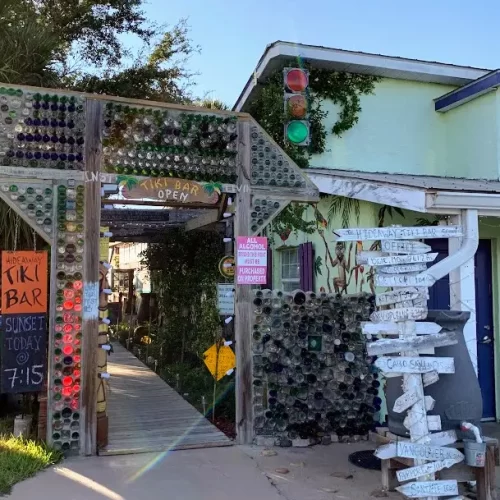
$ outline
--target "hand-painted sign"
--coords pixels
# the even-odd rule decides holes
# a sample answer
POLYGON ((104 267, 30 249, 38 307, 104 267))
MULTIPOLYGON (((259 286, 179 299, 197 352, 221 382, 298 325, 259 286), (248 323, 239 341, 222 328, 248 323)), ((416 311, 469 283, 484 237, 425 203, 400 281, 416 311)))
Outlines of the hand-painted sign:
POLYGON ((224 284, 219 283, 217 286, 218 303, 219 315, 234 315, 234 284, 224 284))
POLYGON ((454 358, 448 357, 379 357, 374 364, 384 372, 401 373, 424 373, 434 371, 438 373, 451 374, 455 373, 454 358))
POLYGON ((392 274, 413 273, 425 271, 427 267, 425 263, 417 263, 415 264, 392 265, 388 266, 380 267, 379 271, 386 274, 392 274))
MULTIPOLYGON (((380 323, 362 322, 361 325, 363 334, 372 335, 377 335, 381 334, 390 335, 399 335, 401 331, 397 324, 392 322, 384 323, 380 323)), ((430 322, 415 322, 416 335, 429 335, 434 333, 438 333, 443 329, 440 325, 430 322)))
POLYGON ((391 274, 387 275, 375 275, 375 285, 378 286, 401 287, 415 286, 416 287, 429 287, 433 285, 436 280, 431 276, 426 274, 408 275, 391 274))
POLYGON ((394 304, 408 301, 413 300, 423 299, 427 300, 429 296, 427 288, 407 287, 388 292, 381 293, 376 295, 376 305, 381 306, 386 305, 390 305, 394 304))
POLYGON ((228 279, 232 279, 234 278, 235 270, 235 260, 233 256, 224 256, 219 263, 219 271, 223 277, 228 279))
POLYGON ((266 237, 237 237, 236 246, 237 244, 237 254, 236 258, 237 268, 237 283, 250 285, 257 284, 266 284, 267 280, 267 254, 268 242, 266 237))
POLYGON ((417 444, 406 441, 399 441, 380 446, 376 451, 374 455, 381 459, 387 459, 396 457, 407 458, 413 458, 423 460, 436 461, 450 459, 460 462, 464 460, 464 455, 458 450, 454 448, 440 447, 417 444))
POLYGON ((413 351, 421 349, 440 347, 454 345, 458 342, 456 338, 455 332, 445 332, 442 333, 425 336, 409 338, 391 339, 383 339, 367 344, 367 351, 370 356, 379 356, 385 354, 396 353, 406 351, 413 351))
POLYGON ((381 240, 381 247, 383 252, 397 253, 404 254, 423 254, 427 253, 431 251, 431 247, 427 244, 416 241, 409 241, 381 240))
POLYGON ((1 354, 1 393, 9 393, 36 392, 42 390, 46 371, 46 350, 47 328, 46 315, 39 313, 32 313, 28 314, 2 315, 2 334, 3 340, 1 354))
MULTIPOLYGON (((439 253, 432 253, 424 254, 426 253, 411 255, 399 255, 385 256, 380 252, 377 253, 380 255, 369 255, 376 252, 360 252, 357 259, 361 258, 365 264, 372 266, 381 266, 398 265, 409 264, 426 263, 434 261, 439 253), (365 256, 364 254, 370 254, 365 256)), ((396 243, 402 243, 401 241, 396 243)))
POLYGON ((433 371, 423 374, 422 377, 423 387, 427 387, 439 381, 439 375, 437 371, 433 370, 433 371))
POLYGON ((428 444, 434 446, 444 446, 455 443, 457 440, 457 436, 455 430, 449 430, 447 431, 443 431, 432 434, 427 434, 429 435, 423 437, 420 441, 424 444, 428 444))
POLYGON ((370 316, 371 321, 392 321, 394 322, 410 320, 419 320, 427 318, 427 308, 407 307, 409 308, 393 309, 381 310, 373 312, 370 316))
POLYGON ((416 391, 415 390, 403 393, 399 398, 397 398, 394 404, 393 411, 396 413, 401 413, 406 410, 412 406, 420 399, 416 391))
POLYGON ((456 495, 458 494, 458 485, 456 480, 438 480, 432 481, 413 482, 398 487, 395 489, 409 498, 432 497, 436 497, 456 495))
POLYGON ((1 290, 2 296, 2 314, 46 313, 47 309, 47 299, 48 291, 47 284, 48 280, 47 271, 47 251, 2 251, 2 278, 1 282, 2 286, 1 290))
POLYGON ((459 237, 463 235, 462 226, 428 226, 398 227, 392 227, 336 229, 334 233, 337 237, 337 241, 354 241, 367 240, 371 241, 378 240, 399 240, 449 238, 454 237, 459 237))
POLYGON ((448 460, 433 462, 414 467, 409 468, 398 471, 396 473, 398 481, 402 482, 406 481, 437 472, 445 468, 451 467, 456 464, 455 460, 448 459, 448 460))
POLYGON ((117 180, 122 188, 121 192, 125 199, 147 199, 161 201, 169 201, 188 204, 196 203, 201 204, 217 204, 222 185, 216 184, 202 184, 194 181, 190 181, 176 178, 151 178, 141 179, 131 176, 118 176, 117 180))

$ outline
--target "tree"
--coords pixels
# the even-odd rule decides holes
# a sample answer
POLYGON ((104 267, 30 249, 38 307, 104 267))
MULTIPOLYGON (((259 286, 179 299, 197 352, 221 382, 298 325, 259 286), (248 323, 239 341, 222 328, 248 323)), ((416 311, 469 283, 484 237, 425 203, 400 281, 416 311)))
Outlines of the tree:
POLYGON ((225 110, 227 111, 231 109, 228 105, 217 99, 205 98, 194 102, 196 106, 198 106, 209 109, 221 110, 225 110))

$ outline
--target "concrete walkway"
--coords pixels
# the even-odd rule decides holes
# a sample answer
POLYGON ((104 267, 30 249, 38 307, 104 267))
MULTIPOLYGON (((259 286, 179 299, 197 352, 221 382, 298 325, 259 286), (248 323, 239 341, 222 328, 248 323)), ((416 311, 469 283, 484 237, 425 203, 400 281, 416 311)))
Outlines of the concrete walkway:
POLYGON ((66 460, 61 465, 39 474, 38 476, 15 486, 9 500, 52 500, 56 499, 75 500, 283 500, 278 491, 258 468, 255 462, 237 447, 177 451, 165 455, 145 454, 122 456, 82 458, 66 460))

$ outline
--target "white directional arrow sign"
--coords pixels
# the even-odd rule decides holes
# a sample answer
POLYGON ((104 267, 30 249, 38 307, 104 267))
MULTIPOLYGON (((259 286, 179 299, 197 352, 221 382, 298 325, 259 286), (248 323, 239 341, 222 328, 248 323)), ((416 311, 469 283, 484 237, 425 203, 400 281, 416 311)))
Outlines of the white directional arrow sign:
POLYGON ((455 443, 458 439, 455 430, 449 430, 447 431, 437 432, 433 434, 429 434, 417 441, 417 443, 430 445, 433 446, 446 446, 455 443))
POLYGON ((436 461, 450 459, 454 460, 458 463, 464 460, 464 456, 458 449, 436 446, 432 446, 413 443, 406 441, 399 441, 380 446, 376 451, 374 455, 381 459, 386 459, 398 457, 405 458, 411 458, 432 461, 436 461))
POLYGON ((394 265, 379 267, 378 271, 385 274, 393 274, 414 273, 421 272, 426 270, 427 268, 426 264, 404 264, 402 265, 394 265))
POLYGON ((411 255, 400 255, 384 256, 382 252, 377 252, 380 255, 371 255, 376 252, 361 252, 357 256, 358 262, 364 264, 374 266, 384 266, 410 264, 425 263, 434 261, 439 253, 426 253, 411 255))
MULTIPOLYGON (((361 322, 362 332, 363 334, 372 335, 378 335, 382 334, 389 335, 400 335, 400 329, 396 323, 389 322, 383 323, 361 322)), ((415 325, 417 335, 428 335, 438 333, 442 330, 442 327, 436 323, 428 322, 416 322, 415 325)))
POLYGON ((386 240, 381 241, 382 252, 405 254, 424 254, 430 252, 432 248, 427 244, 416 241, 402 241, 386 240))
POLYGON ((416 350, 454 345, 458 343, 455 332, 446 332, 444 333, 435 334, 411 338, 397 339, 383 339, 367 344, 367 351, 370 356, 377 356, 385 354, 396 353, 404 351, 414 351, 416 350))
POLYGON ((415 226, 413 227, 390 227, 337 229, 333 232, 337 237, 337 241, 356 241, 367 240, 371 241, 378 240, 400 240, 445 238, 458 237, 463 236, 462 226, 415 226))
POLYGON ((380 293, 376 295, 375 301, 376 305, 381 306, 394 304, 403 302, 411 300, 422 299, 428 300, 429 294, 427 288, 408 287, 399 289, 389 292, 380 293))
POLYGON ((402 394, 399 398, 397 398, 394 404, 393 411, 396 413, 401 413, 409 408, 416 403, 420 399, 416 391, 412 391, 410 392, 406 392, 402 394))
POLYGON ((424 400, 426 411, 432 411, 435 405, 435 400, 430 396, 426 396, 425 395, 424 400))
POLYGON ((380 357, 375 361, 375 365, 383 371, 381 372, 394 373, 424 373, 434 371, 441 373, 451 374, 455 373, 454 359, 450 357, 380 357))
POLYGON ((414 482, 403 485, 396 488, 397 491, 410 498, 435 497, 458 495, 458 484, 456 480, 438 480, 436 481, 430 481, 414 482))
POLYGON ((375 277, 375 286, 400 287, 407 287, 411 286, 420 287, 430 287, 435 283, 435 279, 431 276, 427 274, 404 275, 394 274, 383 275, 378 273, 375 277))
POLYGON ((448 460, 433 462, 422 465, 401 470, 396 472, 397 478, 399 482, 409 481, 409 480, 437 472, 445 468, 449 468, 456 464, 455 460, 448 459, 448 460))
POLYGON ((391 309, 375 311, 370 315, 370 319, 375 322, 381 321, 392 322, 390 321, 396 322, 400 321, 413 320, 425 319, 427 316, 427 309, 423 308, 409 307, 410 308, 391 309))
POLYGON ((439 377, 438 372, 433 370, 433 371, 426 373, 423 374, 422 379, 424 388, 429 386, 439 381, 439 377))

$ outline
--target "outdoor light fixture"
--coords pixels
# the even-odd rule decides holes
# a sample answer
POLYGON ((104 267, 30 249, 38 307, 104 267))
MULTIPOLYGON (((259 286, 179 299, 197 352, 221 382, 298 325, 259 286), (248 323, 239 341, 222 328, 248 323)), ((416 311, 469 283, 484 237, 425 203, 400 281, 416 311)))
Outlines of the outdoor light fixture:
POLYGON ((228 218, 234 215, 233 213, 225 212, 223 215, 224 218, 228 218))
POLYGON ((232 319, 233 321, 233 316, 231 316, 227 318, 224 321, 225 324, 227 325, 227 324, 231 323, 232 319))
POLYGON ((100 235, 101 238, 108 238, 113 236, 113 233, 111 232, 101 232, 100 235))
POLYGON ((309 71, 298 68, 285 68, 283 71, 284 87, 285 92, 284 97, 284 104, 285 112, 289 119, 285 125, 285 139, 292 144, 300 146, 307 146, 310 142, 310 127, 308 109, 308 101, 309 71))
POLYGON ((98 374, 99 378, 104 379, 108 379, 110 378, 110 374, 105 372, 98 374))
POLYGON ((111 322, 109 318, 101 318, 101 322, 107 325, 109 325, 111 322))
POLYGON ((104 344, 100 346, 100 348, 106 351, 110 351, 111 349, 111 345, 107 344, 104 344))
POLYGON ((224 346, 227 346, 225 347, 232 345, 233 343, 233 341, 224 341, 224 346))
POLYGON ((233 238, 228 237, 224 237, 226 238, 223 238, 223 242, 225 243, 229 243, 233 241, 233 238))

